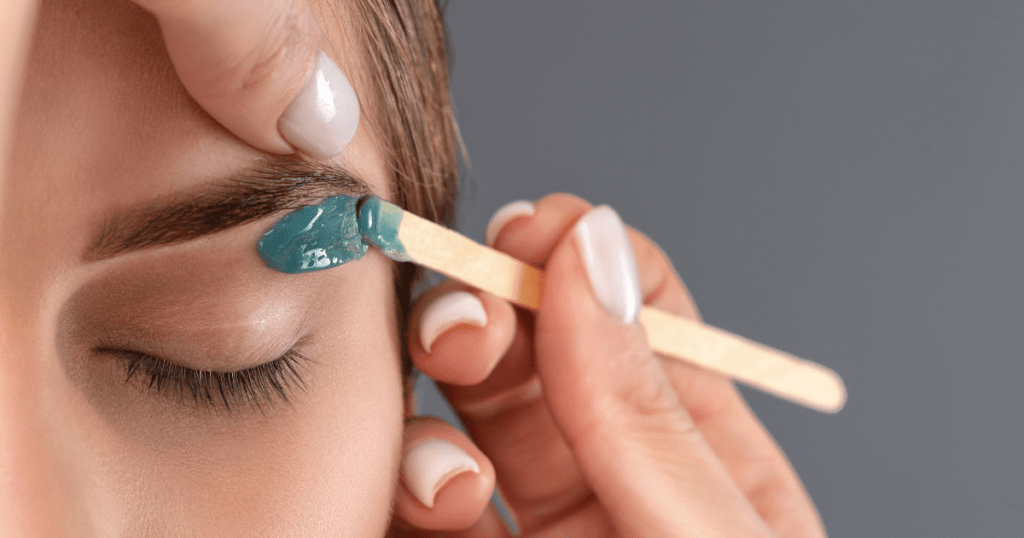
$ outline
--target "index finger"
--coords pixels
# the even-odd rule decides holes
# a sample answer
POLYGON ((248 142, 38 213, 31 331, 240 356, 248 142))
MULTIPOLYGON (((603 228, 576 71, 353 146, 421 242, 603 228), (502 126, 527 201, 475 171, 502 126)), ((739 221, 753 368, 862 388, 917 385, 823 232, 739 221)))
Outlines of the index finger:
POLYGON ((37 6, 36 0, 15 0, 13 1, 0 3, 0 180, 7 169, 6 163, 17 104, 17 99, 22 83, 21 74, 29 46, 30 37, 32 33, 32 22, 37 6))
POLYGON ((286 154, 299 150, 316 159, 332 158, 342 151, 353 137, 359 120, 359 104, 350 80, 324 50, 328 47, 320 23, 306 0, 196 0, 136 0, 137 4, 153 13, 158 19, 171 59, 182 82, 194 99, 216 120, 242 140, 259 149, 273 153, 286 154))
MULTIPOLYGON (((409 347, 414 363, 427 374, 444 382, 438 384, 474 441, 496 467, 499 489, 522 531, 527 534, 534 529, 545 528, 588 498, 589 489, 545 402, 533 358, 532 314, 514 310, 508 303, 488 294, 474 292, 487 312, 487 321, 484 327, 470 327, 438 339, 428 354, 417 341, 416 331, 411 331, 409 347), (490 374, 480 381, 481 374, 490 374)), ((564 234, 564 230, 591 206, 576 198, 558 197, 538 211, 530 244, 542 258, 564 234)), ((435 295, 465 288, 460 284, 448 282, 421 298, 421 304, 430 303, 435 295)), ((418 328, 424 308, 414 310, 411 326, 418 328)))

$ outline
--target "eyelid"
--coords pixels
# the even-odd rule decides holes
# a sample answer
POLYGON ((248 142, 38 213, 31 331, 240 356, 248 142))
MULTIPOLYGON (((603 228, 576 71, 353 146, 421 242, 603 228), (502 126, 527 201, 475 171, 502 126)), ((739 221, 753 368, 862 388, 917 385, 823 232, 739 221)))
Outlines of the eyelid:
POLYGON ((158 393, 188 401, 197 406, 209 409, 221 408, 231 413, 233 406, 254 408, 265 413, 264 405, 271 406, 279 402, 290 403, 290 394, 296 390, 306 391, 306 385, 301 372, 312 361, 293 347, 276 359, 240 370, 224 372, 192 369, 149 354, 127 350, 108 348, 98 348, 95 352, 117 356, 126 367, 125 383, 129 383, 134 379, 142 379, 148 391, 155 388, 158 393))

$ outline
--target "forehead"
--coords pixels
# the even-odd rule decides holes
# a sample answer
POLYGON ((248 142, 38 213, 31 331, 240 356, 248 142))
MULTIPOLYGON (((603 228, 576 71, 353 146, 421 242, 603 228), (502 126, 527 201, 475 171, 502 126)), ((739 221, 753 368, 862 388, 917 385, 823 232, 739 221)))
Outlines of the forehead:
MULTIPOLYGON (((90 236, 112 209, 146 202, 184 190, 193 190, 212 180, 268 157, 236 139, 199 108, 180 84, 164 48, 157 22, 146 12, 126 1, 81 2, 57 0, 41 5, 16 128, 12 181, 6 186, 3 228, 5 246, 32 248, 42 253, 39 265, 66 264, 68 252, 82 252, 90 236)), ((379 150, 362 122, 353 143, 336 159, 380 192, 387 191, 385 168, 379 150)), ((361 99, 366 94, 357 46, 347 46, 351 38, 340 21, 326 24, 335 58, 352 80, 361 99)))
MULTIPOLYGON (((134 161, 147 160, 194 170, 230 153, 241 159, 253 157, 228 146, 236 140, 197 106, 179 82, 162 41, 159 26, 153 17, 127 0, 105 0, 83 3, 75 1, 58 0, 43 3, 28 65, 26 87, 20 107, 22 119, 18 126, 21 139, 32 137, 23 146, 32 146, 41 157, 45 149, 59 149, 59 154, 76 150, 96 154, 116 151, 120 162, 108 163, 103 172, 117 171, 129 157, 134 161)), ((328 40, 321 45, 330 52, 356 86, 361 102, 367 97, 361 49, 346 29, 342 16, 325 23, 328 40)), ((337 14, 335 9, 320 12, 337 14)), ((77 179, 91 179, 83 174, 77 179)))

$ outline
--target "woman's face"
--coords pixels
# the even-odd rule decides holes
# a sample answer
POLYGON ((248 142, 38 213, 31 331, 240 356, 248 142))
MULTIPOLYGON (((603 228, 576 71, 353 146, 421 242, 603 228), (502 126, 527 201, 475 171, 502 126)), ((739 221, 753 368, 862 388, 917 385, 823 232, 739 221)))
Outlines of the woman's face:
MULTIPOLYGON (((4 495, 22 496, 27 511, 51 514, 55 531, 92 529, 103 535, 292 536, 299 534, 382 535, 387 525, 401 441, 403 401, 391 262, 372 249, 365 258, 328 271, 287 276, 267 268, 255 248, 257 240, 284 212, 273 208, 288 196, 320 197, 365 188, 387 197, 385 165, 365 125, 342 155, 319 170, 346 180, 289 181, 298 188, 285 195, 265 192, 298 173, 238 141, 197 107, 177 81, 153 18, 129 3, 56 1, 42 5, 15 133, 12 182, 4 187, 0 265, 0 291, 13 330, 6 336, 17 357, 5 357, 0 387, 0 436, 6 441, 4 495), (272 201, 241 213, 242 200, 272 201), (233 376, 200 375, 192 371, 241 372, 233 376), (31 494, 37 489, 64 495, 31 494)), ((336 32, 335 58, 360 90, 356 47, 336 32)))

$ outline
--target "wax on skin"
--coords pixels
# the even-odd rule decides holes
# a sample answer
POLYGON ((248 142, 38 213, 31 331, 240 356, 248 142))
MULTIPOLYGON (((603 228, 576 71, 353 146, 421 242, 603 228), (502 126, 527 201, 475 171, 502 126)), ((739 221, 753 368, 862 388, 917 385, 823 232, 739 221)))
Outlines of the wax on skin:
POLYGON ((368 197, 357 212, 357 198, 345 195, 324 199, 321 204, 302 207, 286 215, 262 236, 258 244, 258 251, 269 267, 285 273, 301 273, 326 269, 362 258, 371 243, 395 261, 411 261, 397 234, 404 210, 377 197, 368 197))
POLYGON ((258 242, 259 253, 270 268, 286 273, 300 273, 327 269, 364 257, 368 246, 363 240, 357 220, 356 205, 358 198, 342 195, 325 199, 321 204, 302 207, 288 214, 273 226, 258 242))
POLYGON ((391 259, 398 261, 411 261, 404 246, 398 237, 398 233, 403 214, 402 209, 377 197, 370 197, 363 204, 359 212, 359 227, 365 240, 380 250, 391 259))

